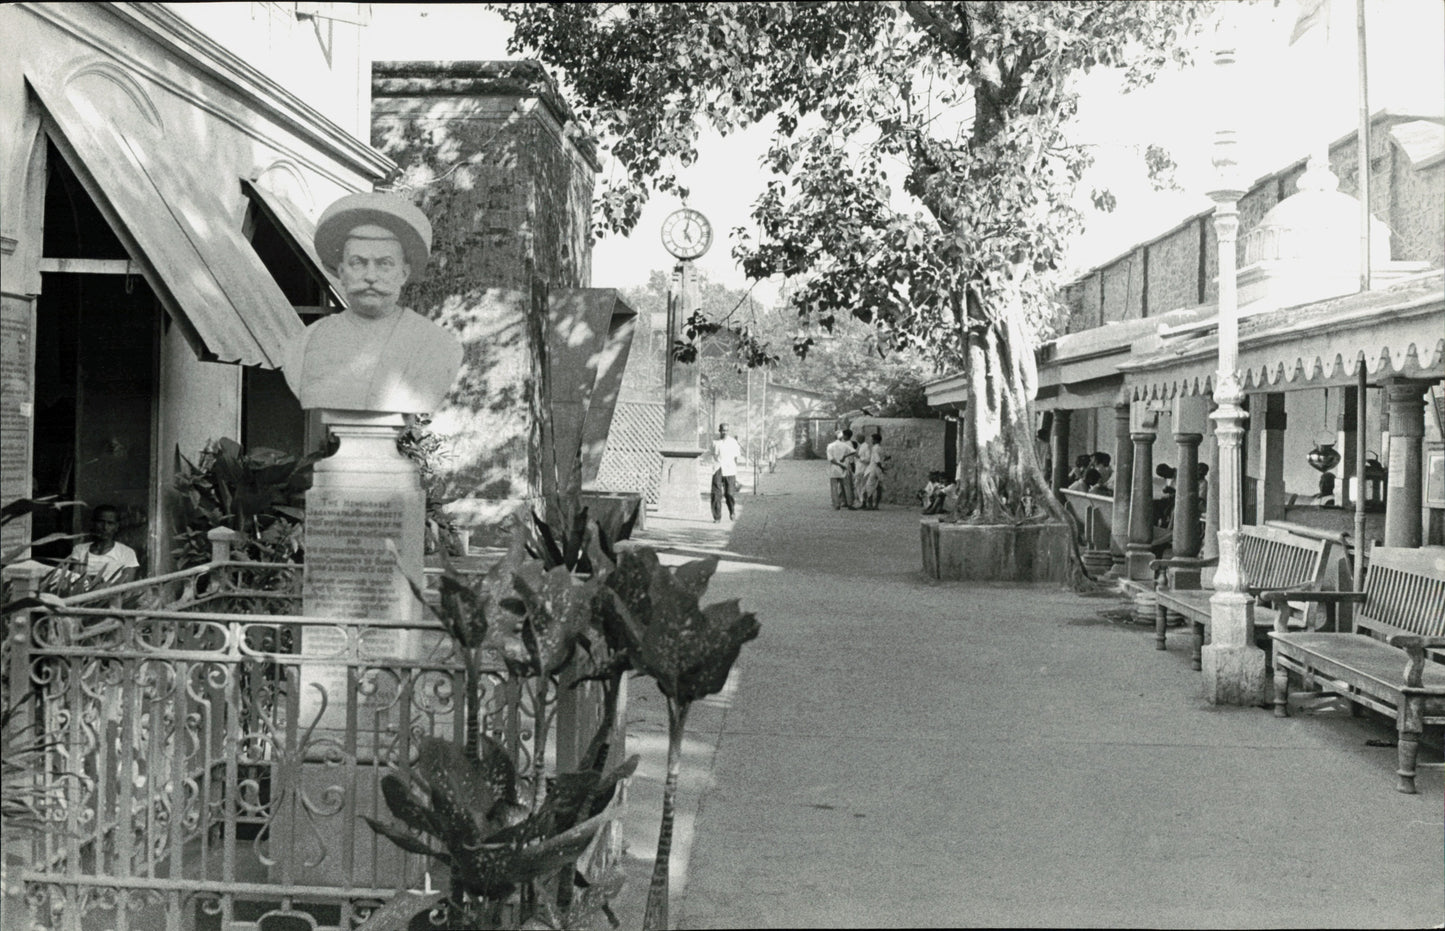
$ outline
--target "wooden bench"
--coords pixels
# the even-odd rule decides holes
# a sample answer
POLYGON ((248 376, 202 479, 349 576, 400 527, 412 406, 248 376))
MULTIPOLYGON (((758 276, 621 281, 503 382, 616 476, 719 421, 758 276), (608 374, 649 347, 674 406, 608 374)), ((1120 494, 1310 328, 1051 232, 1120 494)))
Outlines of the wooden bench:
MULTIPOLYGON (((1260 591, 1286 589, 1317 590, 1322 586, 1333 560, 1343 553, 1345 545, 1342 535, 1269 521, 1265 526, 1247 525, 1241 528, 1240 561, 1248 591, 1256 596, 1260 591)), ((1210 599, 1215 591, 1196 587, 1172 587, 1168 569, 1196 570, 1218 565, 1217 557, 1206 559, 1177 557, 1151 561, 1150 567, 1156 574, 1156 649, 1165 650, 1168 613, 1180 615, 1192 625, 1193 636, 1191 661, 1194 669, 1200 669, 1202 648, 1211 618, 1210 599)), ((1299 626, 1312 627, 1319 623, 1322 613, 1317 607, 1310 607, 1292 619, 1299 626)), ((1262 631, 1274 625, 1273 612, 1256 606, 1257 629, 1262 631)))
POLYGON ((1425 725, 1445 725, 1445 667, 1436 651, 1445 649, 1445 546, 1414 549, 1376 547, 1371 550, 1364 591, 1310 592, 1271 591, 1261 594, 1261 601, 1277 605, 1315 603, 1334 616, 1339 605, 1358 605, 1351 617, 1340 611, 1340 625, 1350 629, 1327 631, 1290 631, 1278 621, 1272 633, 1276 717, 1286 717, 1290 672, 1296 673, 1307 687, 1318 687, 1348 699, 1356 713, 1361 705, 1395 717, 1398 731, 1398 791, 1414 794, 1419 741, 1425 725))
POLYGON ((1066 507, 1075 519, 1075 538, 1086 566, 1092 576, 1097 578, 1109 570, 1113 561, 1113 550, 1111 528, 1113 501, 1112 497, 1060 488, 1059 493, 1066 507))

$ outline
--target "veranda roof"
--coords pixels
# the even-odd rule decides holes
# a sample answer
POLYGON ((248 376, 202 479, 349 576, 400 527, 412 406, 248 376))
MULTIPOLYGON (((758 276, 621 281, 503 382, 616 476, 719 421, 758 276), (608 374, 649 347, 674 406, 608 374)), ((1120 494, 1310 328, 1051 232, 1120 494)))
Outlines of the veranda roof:
POLYGON ((138 266, 173 320, 179 324, 198 351, 221 361, 279 369, 288 346, 304 329, 298 315, 218 197, 191 173, 179 149, 158 151, 104 117, 99 106, 86 101, 78 90, 64 91, 28 74, 27 80, 44 110, 47 133, 138 266))
MULTIPOLYGON (((1391 377, 1445 379, 1445 277, 1437 270, 1388 287, 1243 317, 1239 324, 1238 366, 1244 391, 1280 391, 1354 384, 1362 360, 1372 384, 1391 377)), ((1164 333, 1150 346, 1141 341, 1131 358, 1118 364, 1134 400, 1157 400, 1212 392, 1218 366, 1217 318, 1164 333)))

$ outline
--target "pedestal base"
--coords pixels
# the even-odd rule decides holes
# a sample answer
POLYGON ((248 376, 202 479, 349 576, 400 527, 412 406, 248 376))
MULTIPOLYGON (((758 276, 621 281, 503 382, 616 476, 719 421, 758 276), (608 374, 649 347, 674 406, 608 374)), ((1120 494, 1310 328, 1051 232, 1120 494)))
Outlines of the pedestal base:
POLYGON ((663 449, 661 453, 663 460, 658 492, 657 509, 660 517, 704 520, 710 515, 700 495, 697 466, 702 452, 695 448, 663 449))
POLYGON ((1138 581, 1149 581, 1153 579, 1153 574, 1149 567, 1149 563, 1155 559, 1153 552, 1147 545, 1130 544, 1126 551, 1125 561, 1127 578, 1138 581))
POLYGON ((1203 647, 1200 655, 1205 698, 1210 704, 1219 705, 1253 706, 1262 705, 1265 699, 1266 667, 1264 651, 1254 646, 1218 646, 1211 644, 1203 647))
POLYGON ((1242 592, 1224 591, 1211 596, 1210 644, 1201 649, 1201 666, 1205 699, 1211 704, 1248 706, 1262 704, 1265 698, 1265 654, 1254 642, 1253 608, 1251 599, 1242 592))

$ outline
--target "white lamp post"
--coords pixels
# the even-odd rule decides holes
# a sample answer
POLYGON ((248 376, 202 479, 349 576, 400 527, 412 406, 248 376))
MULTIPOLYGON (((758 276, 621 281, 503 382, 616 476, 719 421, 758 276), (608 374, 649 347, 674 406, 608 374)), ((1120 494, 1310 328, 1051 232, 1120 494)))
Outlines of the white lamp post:
POLYGON ((1222 29, 1214 60, 1220 74, 1221 127, 1216 131, 1212 161, 1215 168, 1214 188, 1208 193, 1216 205, 1214 216, 1218 258, 1218 316, 1219 364, 1213 396, 1218 406, 1212 416, 1218 448, 1219 498, 1218 565, 1211 602, 1211 643, 1203 648, 1201 659, 1205 698, 1212 704, 1253 705, 1264 701, 1265 653, 1255 645, 1253 608, 1239 560, 1242 514, 1242 450, 1247 420, 1238 370, 1237 236, 1239 223, 1237 202, 1245 191, 1237 160, 1237 133, 1229 124, 1233 108, 1239 105, 1234 76, 1236 55, 1232 36, 1222 29))

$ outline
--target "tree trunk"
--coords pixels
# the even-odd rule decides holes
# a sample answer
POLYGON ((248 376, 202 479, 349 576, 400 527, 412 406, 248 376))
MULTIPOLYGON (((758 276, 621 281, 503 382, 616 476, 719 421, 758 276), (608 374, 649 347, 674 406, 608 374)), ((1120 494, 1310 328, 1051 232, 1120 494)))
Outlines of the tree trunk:
POLYGON ((980 524, 1016 523, 1033 518, 1065 519, 1062 507, 1051 491, 1037 459, 1032 401, 1036 383, 1032 344, 1022 320, 1022 310, 1016 301, 1005 298, 997 302, 993 315, 985 312, 975 290, 970 288, 967 305, 965 369, 968 400, 962 418, 965 454, 958 464, 959 495, 953 519, 980 524))

